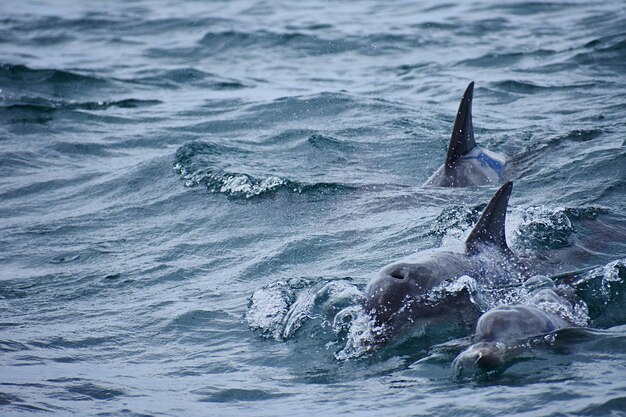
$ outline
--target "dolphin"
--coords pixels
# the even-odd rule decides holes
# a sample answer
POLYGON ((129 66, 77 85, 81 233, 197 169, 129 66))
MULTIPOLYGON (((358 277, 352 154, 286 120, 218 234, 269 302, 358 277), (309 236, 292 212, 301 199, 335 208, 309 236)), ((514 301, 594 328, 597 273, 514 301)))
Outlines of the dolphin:
POLYGON ((497 370, 517 356, 520 352, 529 348, 527 341, 530 337, 541 336, 568 327, 573 327, 571 323, 567 322, 563 317, 549 310, 544 310, 532 305, 515 304, 496 307, 488 311, 481 316, 476 324, 476 330, 472 337, 474 344, 459 354, 452 363, 452 367, 457 378, 471 377, 483 371, 497 370))
POLYGON ((493 152, 478 146, 475 141, 472 119, 472 107, 474 82, 471 82, 466 89, 458 109, 445 162, 424 184, 424 186, 443 187, 463 187, 483 185, 494 183, 500 183, 504 175, 506 160, 504 155, 493 152))
POLYGON ((383 267, 370 281, 366 287, 364 295, 364 309, 371 317, 377 329, 375 347, 388 341, 393 335, 418 325, 427 326, 439 324, 456 323, 469 326, 475 324, 481 313, 467 294, 456 292, 453 297, 446 299, 444 291, 440 291, 447 285, 465 276, 471 277, 482 287, 494 287, 516 284, 521 285, 528 276, 528 270, 522 266, 507 245, 505 234, 506 211, 512 188, 512 182, 506 182, 494 195, 481 215, 462 248, 442 248, 423 251, 383 267), (437 293, 445 297, 436 297, 437 293))
POLYGON ((524 351, 530 349, 529 339, 539 337, 566 328, 579 327, 588 325, 588 306, 577 296, 573 287, 562 285, 556 286, 552 278, 535 276, 525 282, 524 287, 535 286, 539 283, 539 288, 527 294, 524 304, 517 303, 495 307, 482 314, 477 322, 471 339, 473 344, 457 356, 451 364, 457 378, 477 376, 481 371, 491 371, 498 370, 524 351), (577 317, 576 311, 583 313, 577 317))

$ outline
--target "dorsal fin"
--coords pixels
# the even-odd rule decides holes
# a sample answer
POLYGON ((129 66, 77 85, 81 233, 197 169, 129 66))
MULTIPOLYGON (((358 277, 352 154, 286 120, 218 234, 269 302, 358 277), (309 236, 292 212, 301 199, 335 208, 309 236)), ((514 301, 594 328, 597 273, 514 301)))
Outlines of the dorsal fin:
POLYGON ((507 245, 505 231, 506 211, 513 184, 509 181, 502 186, 495 194, 490 201, 467 239, 465 244, 467 254, 474 254, 479 252, 482 245, 489 245, 497 247, 506 253, 510 251, 507 245))
POLYGON ((460 103, 456 117, 452 133, 445 165, 448 168, 452 168, 454 163, 459 157, 468 153, 476 146, 474 135, 472 120, 472 106, 474 82, 472 81, 467 88, 460 103))

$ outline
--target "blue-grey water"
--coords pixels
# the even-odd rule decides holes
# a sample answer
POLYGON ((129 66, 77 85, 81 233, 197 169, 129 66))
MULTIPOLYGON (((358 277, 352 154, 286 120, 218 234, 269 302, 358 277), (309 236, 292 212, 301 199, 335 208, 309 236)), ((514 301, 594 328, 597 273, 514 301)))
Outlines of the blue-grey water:
POLYGON ((622 1, 497 2, 377 1, 115 1, 99 2, 4 0, 0 10, 0 415, 108 415, 113 416, 276 415, 626 415, 626 96, 626 4, 622 1), (578 271, 571 280, 587 304, 589 328, 561 330, 537 343, 496 376, 466 380, 453 379, 452 358, 467 345, 467 334, 415 335, 372 354, 362 350, 358 310, 364 286, 379 267, 416 251, 460 242, 496 188, 438 189, 420 186, 443 161, 456 109, 465 86, 475 80, 474 115, 477 142, 509 157, 514 188, 507 221, 509 244, 517 253, 558 259, 554 272, 578 271))

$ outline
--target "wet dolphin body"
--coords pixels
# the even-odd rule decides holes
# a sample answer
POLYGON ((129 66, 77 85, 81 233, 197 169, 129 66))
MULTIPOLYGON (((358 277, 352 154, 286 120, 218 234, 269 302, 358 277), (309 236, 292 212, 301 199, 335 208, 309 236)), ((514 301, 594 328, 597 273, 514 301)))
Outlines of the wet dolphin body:
POLYGON ((497 369, 516 356, 527 347, 526 341, 533 336, 544 335, 560 329, 574 326, 562 317, 552 312, 543 310, 531 305, 514 304, 495 308, 488 311, 479 318, 472 338, 475 343, 457 356, 453 362, 452 366, 457 377, 473 376, 482 370, 493 370, 497 369))
POLYGON ((456 251, 442 248, 420 252, 384 267, 371 279, 365 290, 364 308, 372 317, 380 331, 381 344, 386 341, 395 334, 419 324, 429 325, 442 321, 473 325, 480 315, 467 296, 441 302, 433 298, 433 293, 446 285, 464 276, 469 276, 477 280, 479 285, 496 286, 501 284, 520 283, 527 278, 526 270, 520 266, 515 256, 507 246, 505 234, 506 211, 513 183, 507 182, 493 196, 466 241, 463 249, 456 251))
POLYGON ((506 161, 504 156, 480 147, 475 143, 472 119, 472 107, 474 82, 471 82, 467 88, 460 103, 453 129, 446 159, 443 165, 425 182, 424 186, 447 187, 462 187, 482 185, 494 183, 500 183, 504 175, 506 161))
POLYGON ((550 333, 564 328, 577 327, 588 324, 575 319, 573 314, 568 314, 567 310, 573 312, 581 310, 587 312, 587 306, 575 293, 573 287, 555 286, 552 280, 546 277, 533 277, 527 281, 542 281, 548 285, 542 284, 543 287, 529 294, 528 304, 516 304, 496 307, 484 313, 477 322, 472 337, 473 344, 457 356, 453 362, 452 366, 457 377, 471 377, 482 371, 491 371, 500 368, 523 351, 529 349, 528 339, 550 333), (546 304, 551 307, 547 309, 538 308, 542 304, 546 304))

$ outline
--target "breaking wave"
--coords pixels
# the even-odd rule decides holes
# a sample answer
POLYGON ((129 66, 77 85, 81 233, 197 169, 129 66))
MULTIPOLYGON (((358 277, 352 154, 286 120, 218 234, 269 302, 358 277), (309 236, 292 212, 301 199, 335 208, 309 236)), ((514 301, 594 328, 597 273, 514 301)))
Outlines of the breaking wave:
POLYGON ((204 186, 210 193, 220 193, 235 198, 239 197, 246 198, 273 194, 280 191, 289 193, 306 194, 329 193, 353 190, 354 186, 330 182, 314 182, 308 183, 283 177, 279 174, 265 174, 260 171, 264 168, 251 164, 249 168, 256 173, 238 172, 232 169, 237 168, 248 168, 244 164, 249 160, 250 152, 241 148, 196 141, 184 145, 176 152, 173 170, 181 176, 186 187, 204 186))

